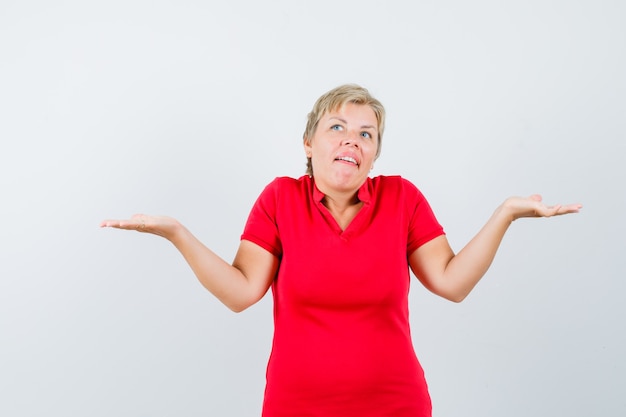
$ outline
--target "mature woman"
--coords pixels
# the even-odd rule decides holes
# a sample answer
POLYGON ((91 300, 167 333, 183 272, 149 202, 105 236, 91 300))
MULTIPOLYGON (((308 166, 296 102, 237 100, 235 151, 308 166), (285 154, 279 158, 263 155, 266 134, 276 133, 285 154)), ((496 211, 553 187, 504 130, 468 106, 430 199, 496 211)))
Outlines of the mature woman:
POLYGON ((385 115, 383 106, 365 89, 355 85, 344 85, 330 91, 318 99, 309 115, 304 137, 304 148, 308 163, 306 175, 298 179, 284 177, 276 179, 265 188, 252 209, 233 264, 227 263, 207 248, 177 221, 169 217, 137 215, 128 220, 105 220, 102 226, 134 230, 160 235, 171 241, 183 255, 202 284, 233 311, 242 311, 262 298, 271 286, 274 298, 275 335, 268 365, 263 415, 267 417, 286 416, 379 416, 414 417, 431 415, 431 403, 423 373, 412 346, 408 317, 409 267, 429 291, 455 302, 463 300, 486 272, 509 225, 519 217, 546 217, 577 212, 581 205, 545 206, 539 196, 509 198, 497 209, 482 229, 458 254, 454 254, 427 201, 414 185, 399 176, 369 178, 368 174, 380 152, 385 115))

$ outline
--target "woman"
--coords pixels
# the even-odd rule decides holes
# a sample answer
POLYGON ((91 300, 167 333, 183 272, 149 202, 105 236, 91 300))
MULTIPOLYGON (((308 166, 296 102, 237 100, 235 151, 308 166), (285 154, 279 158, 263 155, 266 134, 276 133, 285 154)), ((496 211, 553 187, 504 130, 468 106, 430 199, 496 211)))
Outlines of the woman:
POLYGON ((308 119, 304 140, 308 174, 298 179, 278 178, 268 185, 252 208, 234 263, 229 264, 210 251, 177 221, 169 217, 137 215, 128 220, 105 220, 102 226, 152 233, 169 239, 183 255, 202 284, 232 310, 239 312, 260 300, 271 286, 274 298, 275 333, 268 368, 263 414, 267 417, 286 416, 431 416, 431 403, 423 373, 412 346, 408 318, 409 267, 429 291, 452 301, 461 302, 486 272, 509 225, 519 217, 546 217, 578 212, 582 205, 545 206, 539 196, 508 198, 494 213, 482 229, 458 254, 454 254, 428 203, 416 187, 400 177, 367 177, 380 152, 385 116, 384 107, 365 89, 355 85, 344 85, 330 91, 318 99, 308 119))

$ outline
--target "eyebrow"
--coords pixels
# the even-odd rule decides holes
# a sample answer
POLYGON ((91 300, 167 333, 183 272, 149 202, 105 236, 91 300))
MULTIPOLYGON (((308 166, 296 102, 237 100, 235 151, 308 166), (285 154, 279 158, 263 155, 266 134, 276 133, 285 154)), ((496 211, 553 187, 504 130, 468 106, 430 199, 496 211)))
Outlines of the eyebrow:
MULTIPOLYGON (((363 125, 362 124, 361 129, 370 129, 377 130, 377 127, 372 125, 363 125)), ((347 121, 344 119, 337 117, 331 117, 327 120, 336 120, 340 121, 345 124, 347 124, 347 121)))

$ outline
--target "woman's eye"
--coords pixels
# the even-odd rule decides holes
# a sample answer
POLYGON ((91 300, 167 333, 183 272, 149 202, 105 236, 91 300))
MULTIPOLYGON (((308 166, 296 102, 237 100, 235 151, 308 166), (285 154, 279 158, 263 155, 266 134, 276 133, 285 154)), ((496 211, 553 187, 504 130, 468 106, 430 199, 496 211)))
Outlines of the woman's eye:
POLYGON ((364 138, 370 139, 372 137, 370 133, 368 132, 362 132, 361 135, 364 138))
POLYGON ((339 131, 343 128, 339 125, 333 125, 332 127, 331 125, 331 130, 338 131, 339 131))

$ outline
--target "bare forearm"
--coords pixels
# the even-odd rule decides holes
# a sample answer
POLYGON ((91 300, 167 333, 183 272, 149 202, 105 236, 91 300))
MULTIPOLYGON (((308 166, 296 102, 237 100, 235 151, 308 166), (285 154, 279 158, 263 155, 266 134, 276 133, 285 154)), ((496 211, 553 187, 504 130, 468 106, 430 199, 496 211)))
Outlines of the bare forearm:
POLYGON ((498 208, 483 227, 461 251, 450 260, 445 269, 443 279, 449 289, 449 299, 459 302, 466 297, 488 270, 494 258, 504 236, 512 221, 512 217, 503 205, 498 208))
POLYGON ((190 232, 175 219, 167 216, 155 216, 140 214, 135 214, 130 219, 122 220, 111 219, 102 221, 100 226, 153 234, 169 240, 181 253, 201 283, 230 309, 237 312, 241 311, 258 301, 266 293, 272 282, 278 268, 278 258, 271 253, 251 242, 242 240, 233 264, 229 264, 205 246, 190 232))
POLYGON ((253 303, 251 299, 249 282, 241 271, 225 261, 202 243, 182 225, 178 225, 172 235, 167 237, 181 253, 202 285, 228 307, 234 311, 240 311, 253 303))
POLYGON ((477 235, 455 256, 445 236, 440 236, 421 246, 411 254, 409 260, 412 268, 416 275, 425 286, 434 293, 452 301, 460 302, 467 296, 487 271, 510 224, 516 219, 524 217, 549 217, 578 212, 583 206, 579 204, 573 204, 548 206, 542 203, 541 195, 533 195, 527 198, 519 197, 510 197, 498 208, 477 235))

